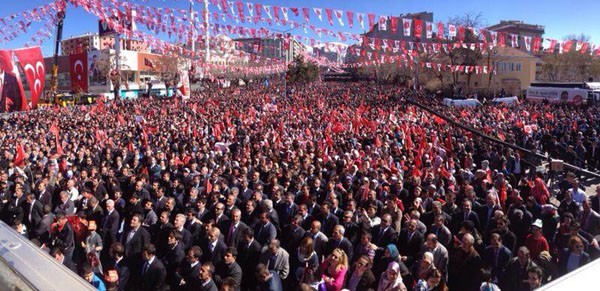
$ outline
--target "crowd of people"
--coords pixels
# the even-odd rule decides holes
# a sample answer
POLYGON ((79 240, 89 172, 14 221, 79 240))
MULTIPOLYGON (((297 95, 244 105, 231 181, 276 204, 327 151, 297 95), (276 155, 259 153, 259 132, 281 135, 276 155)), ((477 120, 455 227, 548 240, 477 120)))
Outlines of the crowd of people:
POLYGON ((147 98, 64 108, 48 108, 4 116, 0 121, 1 156, 0 161, 0 218, 100 290, 246 290, 281 291, 285 288, 322 291, 355 290, 395 291, 400 290, 532 290, 589 262, 600 255, 597 237, 600 233, 600 195, 586 197, 579 173, 566 173, 556 189, 547 186, 544 176, 527 154, 451 125, 443 119, 406 102, 414 99, 466 125, 527 149, 557 157, 566 157, 589 169, 597 168, 597 133, 600 109, 527 104, 489 105, 477 109, 446 107, 424 92, 367 83, 322 83, 293 87, 284 98, 275 82, 228 88, 214 88, 193 94, 190 100, 147 98))

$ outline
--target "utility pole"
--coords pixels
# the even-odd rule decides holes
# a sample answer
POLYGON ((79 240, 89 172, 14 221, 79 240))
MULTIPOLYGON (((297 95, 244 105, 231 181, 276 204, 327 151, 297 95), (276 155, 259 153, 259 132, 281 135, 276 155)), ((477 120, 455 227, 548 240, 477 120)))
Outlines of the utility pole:
POLYGON ((209 45, 210 47, 210 42, 209 38, 210 36, 209 21, 209 17, 208 0, 204 0, 204 9, 205 29, 205 62, 207 65, 210 61, 210 50, 209 45))

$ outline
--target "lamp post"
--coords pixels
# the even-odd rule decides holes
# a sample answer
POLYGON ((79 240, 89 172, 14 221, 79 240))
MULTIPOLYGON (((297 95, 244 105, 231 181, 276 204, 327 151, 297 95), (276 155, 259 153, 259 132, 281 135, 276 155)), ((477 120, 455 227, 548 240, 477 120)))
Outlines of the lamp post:
MULTIPOLYGON (((287 98, 287 70, 289 54, 289 48, 285 50, 285 56, 284 61, 286 66, 286 70, 284 72, 284 97, 287 98)), ((283 35, 279 42, 279 58, 283 60, 282 45, 282 41, 284 40, 283 36, 287 33, 297 28, 293 27, 286 30, 281 31, 276 29, 269 29, 274 31, 279 32, 283 35)))

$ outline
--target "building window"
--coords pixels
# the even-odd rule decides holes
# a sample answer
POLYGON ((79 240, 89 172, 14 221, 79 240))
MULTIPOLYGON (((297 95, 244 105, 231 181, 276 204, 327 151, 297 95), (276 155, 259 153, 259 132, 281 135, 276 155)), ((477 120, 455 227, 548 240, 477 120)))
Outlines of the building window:
POLYGON ((517 71, 521 71, 522 65, 521 63, 516 63, 515 70, 517 71))

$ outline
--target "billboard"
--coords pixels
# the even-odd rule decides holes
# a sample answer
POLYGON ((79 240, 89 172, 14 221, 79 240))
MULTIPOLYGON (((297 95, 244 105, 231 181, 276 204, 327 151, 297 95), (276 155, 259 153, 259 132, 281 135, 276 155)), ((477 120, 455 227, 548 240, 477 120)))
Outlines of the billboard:
POLYGON ((534 102, 542 102, 546 100, 551 103, 565 103, 577 105, 581 105, 587 101, 588 90, 582 89, 558 88, 531 87, 527 89, 526 100, 534 102))
POLYGON ((111 64, 108 53, 101 51, 90 51, 87 56, 87 60, 89 81, 89 86, 107 86, 107 76, 109 71, 111 67, 111 64))

